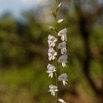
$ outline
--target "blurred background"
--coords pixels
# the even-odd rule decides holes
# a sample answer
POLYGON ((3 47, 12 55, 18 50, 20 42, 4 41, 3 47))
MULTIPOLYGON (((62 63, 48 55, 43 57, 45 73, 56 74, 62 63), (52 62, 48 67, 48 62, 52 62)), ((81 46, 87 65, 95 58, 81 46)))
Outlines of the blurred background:
MULTIPOLYGON (((47 38, 49 33, 54 34, 47 28, 51 25, 55 25, 53 16, 51 14, 51 10, 53 10, 55 6, 55 0, 0 0, 0 103, 54 103, 55 98, 51 96, 48 92, 48 86, 53 82, 46 72, 47 68, 46 67, 48 63, 48 59, 47 54, 48 47, 47 38)), ((59 96, 67 101, 67 103, 103 103, 103 0, 57 0, 63 4, 58 14, 58 19, 63 18, 66 20, 58 27, 62 28, 62 29, 66 27, 68 30, 68 40, 67 44, 68 54, 68 66, 64 69, 60 68, 61 72, 62 70, 68 73, 68 85, 64 86, 60 85, 60 89, 59 96)))

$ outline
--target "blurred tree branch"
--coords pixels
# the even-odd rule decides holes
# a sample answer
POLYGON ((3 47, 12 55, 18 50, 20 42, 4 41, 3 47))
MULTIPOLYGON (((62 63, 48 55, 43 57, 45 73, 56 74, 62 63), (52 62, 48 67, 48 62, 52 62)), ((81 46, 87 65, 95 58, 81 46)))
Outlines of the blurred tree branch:
MULTIPOLYGON (((96 6, 94 10, 92 11, 85 12, 85 9, 82 8, 84 2, 81 0, 75 0, 74 5, 75 3, 75 7, 78 17, 79 24, 77 25, 79 25, 80 33, 84 43, 84 47, 85 57, 83 61, 83 72, 86 78, 93 89, 96 95, 100 96, 101 98, 103 95, 103 89, 102 85, 101 88, 98 88, 90 76, 90 65, 92 58, 93 60, 90 46, 89 36, 90 37, 92 29, 92 26, 96 20, 101 14, 102 16, 103 11, 103 7, 96 5, 94 6, 96 6)), ((103 102, 103 101, 102 97, 101 100, 102 98, 101 103, 103 102)))

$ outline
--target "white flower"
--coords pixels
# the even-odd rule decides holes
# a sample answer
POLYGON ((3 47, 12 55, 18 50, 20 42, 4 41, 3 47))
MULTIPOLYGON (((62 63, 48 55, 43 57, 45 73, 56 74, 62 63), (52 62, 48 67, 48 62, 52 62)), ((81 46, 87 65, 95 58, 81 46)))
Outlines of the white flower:
POLYGON ((61 42, 60 44, 59 42, 58 49, 61 49, 61 52, 62 54, 67 53, 66 44, 66 42, 61 42))
POLYGON ((67 103, 62 99, 58 99, 58 101, 62 103, 67 103))
POLYGON ((67 29, 65 28, 63 29, 58 32, 58 36, 61 36, 61 40, 63 41, 67 41, 67 35, 66 37, 67 33, 67 29))
POLYGON ((50 88, 49 92, 51 92, 51 95, 55 96, 55 93, 58 91, 57 86, 51 84, 49 87, 50 88))
POLYGON ((49 73, 49 77, 51 77, 52 79, 53 75, 53 71, 54 73, 56 71, 56 67, 50 64, 48 64, 47 67, 48 71, 47 69, 47 73, 49 73))
POLYGON ((55 57, 57 54, 57 53, 51 46, 48 51, 48 54, 49 58, 48 58, 50 61, 55 59, 55 57))
POLYGON ((58 62, 61 62, 63 67, 65 67, 67 62, 67 54, 63 54, 63 55, 59 57, 58 62))
POLYGON ((64 19, 60 19, 56 22, 59 23, 60 23, 64 21, 64 19))
POLYGON ((58 78, 58 80, 63 82, 63 85, 67 84, 66 80, 67 81, 68 81, 67 76, 67 75, 68 74, 65 73, 61 74, 58 78))
POLYGON ((57 38, 53 37, 55 36, 49 35, 48 37, 48 41, 49 47, 54 47, 55 45, 56 40, 57 42, 57 38))

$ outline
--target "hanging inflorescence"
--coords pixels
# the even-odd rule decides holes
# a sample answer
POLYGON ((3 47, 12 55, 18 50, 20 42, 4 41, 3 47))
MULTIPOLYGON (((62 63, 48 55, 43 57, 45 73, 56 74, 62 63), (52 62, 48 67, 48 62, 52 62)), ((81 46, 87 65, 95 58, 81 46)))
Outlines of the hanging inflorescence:
MULTIPOLYGON (((49 75, 49 77, 53 78, 55 75, 55 81, 56 81, 55 85, 53 84, 52 83, 49 87, 49 93, 50 91, 51 95, 56 96, 56 103, 58 103, 58 101, 62 103, 66 103, 63 99, 59 99, 58 97, 58 93, 57 92, 59 91, 58 86, 58 81, 62 82, 64 86, 65 85, 66 85, 68 80, 67 77, 67 73, 57 74, 59 73, 57 73, 59 69, 58 67, 58 63, 61 63, 62 67, 66 67, 67 66, 66 62, 67 64, 67 57, 68 59, 67 54, 66 44, 67 38, 67 29, 65 28, 61 30, 60 29, 59 31, 57 26, 55 27, 56 26, 51 26, 48 28, 55 32, 57 36, 56 37, 50 34, 48 36, 48 59, 50 62, 52 61, 56 62, 54 66, 54 63, 52 63, 54 62, 48 64, 47 67, 47 72, 49 75), (59 55, 58 51, 59 53, 60 51, 60 57, 59 55), (60 37, 60 41, 59 39, 60 37)), ((62 23, 64 20, 65 19, 61 19, 57 20, 57 10, 61 7, 62 3, 61 3, 57 6, 56 11, 55 13, 52 12, 53 15, 56 21, 56 24, 62 23)))

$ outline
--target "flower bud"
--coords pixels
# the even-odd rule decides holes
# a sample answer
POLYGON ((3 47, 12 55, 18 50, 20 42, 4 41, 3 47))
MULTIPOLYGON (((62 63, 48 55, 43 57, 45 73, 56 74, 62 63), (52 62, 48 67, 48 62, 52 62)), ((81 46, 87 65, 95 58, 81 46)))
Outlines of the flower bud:
POLYGON ((58 23, 62 23, 64 20, 65 19, 60 19, 56 22, 58 23))
POLYGON ((57 6, 56 10, 57 12, 60 7, 61 7, 62 3, 61 3, 57 6))
POLYGON ((50 31, 51 30, 55 30, 55 27, 53 26, 49 26, 50 31))
POLYGON ((58 8, 60 8, 62 4, 61 2, 57 7, 58 8))

